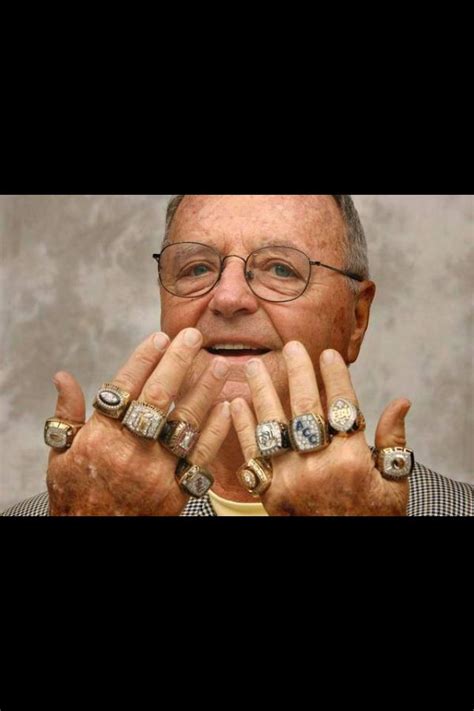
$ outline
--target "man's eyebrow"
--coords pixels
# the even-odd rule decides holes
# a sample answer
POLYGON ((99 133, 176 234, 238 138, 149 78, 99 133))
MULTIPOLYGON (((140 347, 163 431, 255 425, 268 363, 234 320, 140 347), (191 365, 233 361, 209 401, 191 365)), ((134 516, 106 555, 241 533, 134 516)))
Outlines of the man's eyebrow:
MULTIPOLYGON (((254 249, 258 249, 262 247, 273 246, 278 246, 292 248, 301 250, 301 245, 297 245, 293 243, 287 238, 280 238, 269 236, 265 236, 256 240, 254 249)), ((168 239, 163 242, 162 247, 163 249, 171 244, 176 244, 190 242, 199 243, 213 247, 216 251, 220 252, 222 245, 218 243, 218 240, 211 237, 191 237, 185 238, 175 242, 168 239)))

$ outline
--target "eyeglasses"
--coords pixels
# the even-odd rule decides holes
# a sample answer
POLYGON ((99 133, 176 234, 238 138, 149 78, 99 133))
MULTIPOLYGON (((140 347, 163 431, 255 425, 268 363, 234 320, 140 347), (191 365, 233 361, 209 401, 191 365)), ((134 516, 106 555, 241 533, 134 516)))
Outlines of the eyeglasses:
POLYGON ((160 254, 152 255, 158 264, 159 278, 162 287, 171 294, 183 298, 198 298, 207 294, 215 287, 221 278, 227 259, 234 257, 243 261, 245 279, 252 292, 260 299, 272 302, 289 302, 301 297, 309 285, 313 267, 329 269, 357 281, 363 281, 362 277, 310 259, 306 254, 295 248, 280 246, 267 246, 256 250, 245 259, 237 255, 222 256, 212 247, 196 242, 181 242, 171 244, 165 247, 160 254))

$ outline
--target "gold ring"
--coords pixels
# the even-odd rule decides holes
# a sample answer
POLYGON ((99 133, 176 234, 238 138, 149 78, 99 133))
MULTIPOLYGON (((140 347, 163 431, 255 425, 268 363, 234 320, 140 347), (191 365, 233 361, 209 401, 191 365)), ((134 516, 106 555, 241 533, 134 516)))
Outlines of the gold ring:
POLYGON ((135 435, 141 438, 157 441, 162 430, 166 422, 166 413, 153 405, 139 401, 132 401, 122 421, 122 425, 135 435))
POLYGON ((261 496, 268 490, 271 485, 273 476, 273 469, 270 461, 260 457, 249 459, 247 463, 240 467, 237 472, 237 476, 240 482, 247 492, 256 497, 261 496))
POLYGON ((53 417, 46 420, 44 428, 44 438, 45 444, 54 449, 59 450, 69 449, 77 433, 84 425, 73 425, 56 417, 53 417))
POLYGON ((214 478, 210 472, 202 467, 191 463, 184 459, 180 459, 175 470, 177 481, 182 490, 195 498, 201 498, 206 495, 211 486, 214 484, 214 478))
POLYGON ((113 419, 121 419, 125 413, 130 402, 131 395, 114 384, 105 383, 98 391, 92 406, 104 415, 113 419))

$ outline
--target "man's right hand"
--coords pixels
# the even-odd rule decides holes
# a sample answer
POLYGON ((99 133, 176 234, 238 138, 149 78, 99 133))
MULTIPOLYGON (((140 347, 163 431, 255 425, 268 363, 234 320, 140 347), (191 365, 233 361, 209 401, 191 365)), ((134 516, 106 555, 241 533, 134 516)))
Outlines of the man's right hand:
MULTIPOLYGON (((121 422, 96 411, 77 434, 70 449, 63 452, 51 450, 47 478, 51 515, 104 516, 178 516, 190 498, 177 484, 175 471, 178 460, 158 443, 138 437, 122 426, 121 422)), ((167 413, 174 401, 173 419, 182 419, 201 431, 200 438, 188 459, 194 464, 204 467, 211 465, 231 427, 230 408, 228 402, 212 406, 224 386, 228 371, 225 359, 217 359, 191 391, 177 403, 176 399, 183 381, 202 345, 202 335, 195 329, 184 329, 172 342, 163 334, 154 334, 141 344, 111 382, 131 394, 131 399, 143 401, 167 413), (194 344, 187 340, 190 335, 196 337, 194 344)), ((60 372, 55 377, 59 394, 55 416, 72 424, 83 424, 86 417, 85 399, 79 384, 70 373, 60 372)))

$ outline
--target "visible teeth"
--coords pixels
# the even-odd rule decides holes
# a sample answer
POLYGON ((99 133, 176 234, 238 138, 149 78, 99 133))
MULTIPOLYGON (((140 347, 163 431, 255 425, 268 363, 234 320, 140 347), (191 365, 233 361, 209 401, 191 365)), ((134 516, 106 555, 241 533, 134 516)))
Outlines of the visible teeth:
POLYGON ((263 350, 244 344, 218 344, 211 346, 211 350, 263 350))

